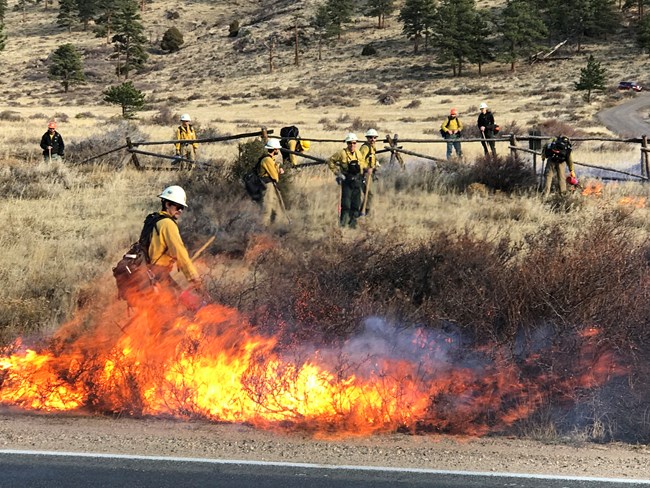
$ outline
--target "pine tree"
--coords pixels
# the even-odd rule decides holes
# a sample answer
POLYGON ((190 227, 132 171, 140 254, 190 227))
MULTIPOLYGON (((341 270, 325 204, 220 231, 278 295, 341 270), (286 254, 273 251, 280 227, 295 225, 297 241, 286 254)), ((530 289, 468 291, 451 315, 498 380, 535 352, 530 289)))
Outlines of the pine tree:
POLYGON ((646 16, 638 23, 637 43, 642 50, 650 54, 650 16, 646 16))
POLYGON ((0 21, 4 21, 5 16, 7 8, 7 0, 0 0, 0 21))
POLYGON ((134 116, 134 112, 140 109, 144 106, 145 102, 144 94, 133 85, 131 81, 129 81, 117 86, 112 86, 106 89, 103 93, 105 102, 112 104, 120 105, 122 110, 122 116, 125 118, 130 118, 134 116))
POLYGON ((344 24, 350 23, 352 20, 352 15, 354 11, 354 4, 353 0, 327 0, 326 5, 327 10, 326 11, 329 18, 330 32, 336 35, 338 39, 340 39, 344 24))
POLYGON ((118 9, 115 13, 113 23, 115 33, 111 40, 114 44, 118 59, 117 71, 119 75, 123 73, 128 80, 128 75, 131 70, 142 66, 148 57, 144 47, 147 42, 147 39, 144 34, 144 28, 140 22, 139 6, 136 0, 121 0, 118 5, 118 9), (123 64, 120 60, 123 55, 123 64))
POLYGON ((579 81, 575 83, 575 89, 578 91, 586 91, 585 99, 589 104, 592 90, 601 91, 606 90, 606 69, 601 66, 600 62, 595 61, 593 55, 590 55, 586 67, 581 69, 579 81))
POLYGON ((475 9, 474 0, 442 0, 438 8, 434 26, 434 34, 438 55, 438 61, 442 63, 451 63, 454 75, 461 75, 464 63, 471 57, 474 52, 473 28, 478 14, 475 9))
POLYGON ((413 40, 414 46, 414 53, 418 53, 419 43, 423 36, 427 36, 432 27, 436 10, 434 0, 406 0, 399 14, 398 18, 403 24, 403 32, 409 39, 413 40))
POLYGON ((51 57, 49 69, 49 79, 59 79, 64 89, 64 92, 67 93, 70 85, 80 83, 84 81, 83 66, 80 54, 72 44, 64 44, 55 50, 51 57))
POLYGON ((386 16, 394 12, 395 9, 394 0, 366 0, 365 16, 376 17, 378 21, 377 28, 381 29, 385 27, 385 22, 386 16))
POLYGON ((100 0, 97 5, 96 13, 94 19, 96 25, 94 31, 97 37, 105 37, 107 44, 110 43, 114 31, 115 13, 121 0, 100 0))
POLYGON ((88 29, 89 22, 95 18, 99 11, 99 0, 75 0, 77 8, 78 16, 79 20, 82 22, 84 31, 88 29))
POLYGON ((59 0, 59 12, 57 18, 57 25, 68 30, 70 33, 73 25, 75 25, 79 17, 78 13, 76 0, 59 0))
POLYGON ((511 71, 515 71, 516 61, 522 57, 527 56, 536 50, 538 42, 547 35, 547 28, 540 18, 538 17, 537 10, 532 2, 528 0, 508 0, 507 4, 502 13, 501 20, 500 30, 505 44, 502 55, 503 59, 511 65, 511 71))
POLYGON ((26 14, 27 6, 35 4, 37 0, 18 0, 15 7, 16 9, 21 11, 22 13, 22 22, 24 22, 26 17, 26 14))
POLYGON ((4 50, 6 46, 7 35, 6 34, 4 21, 0 22, 0 51, 4 50))
POLYGON ((469 61, 477 65, 479 76, 482 71, 482 64, 495 60, 495 44, 492 38, 492 30, 488 21, 490 17, 489 13, 485 11, 478 11, 471 23, 470 30, 470 44, 472 47, 472 51, 469 56, 469 61))

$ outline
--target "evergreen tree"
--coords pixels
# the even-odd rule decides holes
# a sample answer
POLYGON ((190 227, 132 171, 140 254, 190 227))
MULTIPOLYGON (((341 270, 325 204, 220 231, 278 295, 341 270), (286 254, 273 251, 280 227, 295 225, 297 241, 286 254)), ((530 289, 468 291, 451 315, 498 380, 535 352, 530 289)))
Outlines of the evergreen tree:
POLYGON ((475 49, 472 29, 475 25, 478 14, 475 9, 474 0, 442 0, 438 8, 434 26, 434 39, 436 43, 439 63, 451 63, 454 75, 460 75, 464 64, 474 53, 475 49))
POLYGON ((398 18, 403 24, 403 32, 409 39, 413 40, 414 46, 414 53, 418 53, 419 44, 420 40, 430 32, 433 24, 436 11, 434 0, 406 0, 399 14, 398 18))
POLYGON ((84 81, 83 66, 80 54, 72 44, 64 44, 55 50, 51 57, 49 69, 49 79, 60 79, 65 92, 67 93, 70 85, 80 83, 84 81))
POLYGON ((620 18, 617 13, 613 0, 550 0, 547 6, 547 24, 551 36, 562 39, 569 39, 576 43, 579 51, 585 39, 602 39, 615 30, 620 26, 620 18))
POLYGON ((646 16, 639 22, 638 26, 637 43, 641 49, 645 52, 650 53, 650 16, 646 16))
POLYGON ((96 13, 94 18, 96 26, 94 30, 97 37, 105 37, 108 43, 110 43, 114 31, 115 13, 121 0, 99 0, 99 1, 96 7, 96 13))
POLYGON ((5 16, 7 8, 7 0, 0 0, 0 21, 4 21, 5 16))
POLYGON ((112 104, 120 105, 122 110, 122 116, 125 118, 130 118, 134 116, 134 112, 142 108, 145 103, 145 99, 144 95, 141 91, 134 87, 131 81, 129 81, 117 86, 112 86, 106 89, 103 93, 105 102, 112 104))
POLYGON ((75 25, 79 17, 78 13, 76 0, 59 0, 59 12, 57 18, 57 24, 61 27, 66 29, 70 32, 72 30, 72 26, 75 25))
POLYGON ((394 12, 395 9, 394 0, 366 0, 366 4, 365 15, 371 17, 377 17, 378 22, 377 26, 380 30, 385 27, 385 20, 386 16, 394 12))
POLYGON ((327 0, 325 5, 326 7, 323 13, 327 15, 329 25, 328 30, 330 34, 336 35, 338 39, 340 39, 344 24, 350 23, 352 20, 352 15, 354 11, 354 4, 353 0, 327 0))
POLYGON ((2 51, 5 49, 6 45, 7 36, 6 35, 5 26, 4 21, 0 22, 0 51, 2 51))
POLYGON ((20 10, 22 13, 22 22, 24 22, 26 17, 26 11, 28 6, 30 5, 34 5, 38 0, 18 0, 16 3, 15 8, 16 10, 20 10))
POLYGON ((312 19, 311 24, 315 27, 318 34, 318 60, 322 60, 322 48, 323 40, 332 37, 335 33, 330 18, 327 4, 321 4, 317 9, 313 18, 312 19))
POLYGON ((545 25, 539 17, 533 3, 528 0, 508 0, 507 4, 502 13, 500 29, 503 40, 505 45, 503 51, 503 59, 511 65, 511 71, 515 71, 516 61, 522 57, 528 56, 535 51, 540 40, 544 38, 547 34, 547 29, 545 25))
POLYGON ((144 34, 144 28, 140 22, 139 6, 137 0, 121 0, 118 5, 118 9, 115 13, 113 23, 115 35, 112 38, 118 58, 117 71, 118 75, 124 73, 126 80, 130 71, 143 65, 148 56, 145 50, 144 45, 148 42, 144 34))
POLYGON ((170 27, 164 34, 161 41, 160 45, 162 50, 170 52, 175 52, 180 50, 180 46, 184 43, 184 39, 182 34, 177 27, 170 27))
POLYGON ((89 22, 95 18, 99 11, 99 0, 75 0, 77 8, 78 16, 79 20, 82 22, 84 31, 88 29, 89 22))
POLYGON ((577 91, 586 91, 585 99, 589 104, 591 96, 591 92, 595 90, 602 91, 606 89, 606 69, 601 67, 600 62, 595 61, 593 55, 590 55, 586 67, 581 69, 579 81, 574 84, 577 91))
POLYGON ((469 61, 477 65, 479 76, 482 71, 482 64, 495 60, 495 43, 493 37, 492 29, 488 21, 490 17, 489 13, 485 11, 478 11, 470 25, 470 43, 473 48, 469 56, 469 61))

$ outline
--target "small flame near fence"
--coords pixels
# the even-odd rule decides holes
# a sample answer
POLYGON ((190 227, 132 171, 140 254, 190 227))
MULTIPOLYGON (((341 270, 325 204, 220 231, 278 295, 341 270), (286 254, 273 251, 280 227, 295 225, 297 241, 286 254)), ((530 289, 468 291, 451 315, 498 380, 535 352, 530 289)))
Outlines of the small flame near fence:
POLYGON ((400 431, 482 435, 502 429, 529 416, 549 402, 572 403, 578 390, 595 388, 622 371, 615 363, 612 354, 598 346, 598 329, 586 329, 578 339, 578 353, 566 354, 572 361, 558 377, 538 367, 539 354, 515 361, 506 354, 487 347, 470 350, 457 334, 431 330, 394 328, 379 318, 366 319, 365 331, 336 348, 301 345, 282 346, 278 338, 265 336, 256 331, 236 310, 215 304, 205 306, 191 317, 182 315, 169 320, 169 310, 154 305, 135 316, 123 331, 108 321, 89 332, 79 333, 73 323, 63 327, 48 347, 38 350, 26 347, 19 338, 0 358, 0 404, 47 412, 68 411, 203 419, 222 422, 246 422, 261 428, 283 427, 331 437, 400 431))

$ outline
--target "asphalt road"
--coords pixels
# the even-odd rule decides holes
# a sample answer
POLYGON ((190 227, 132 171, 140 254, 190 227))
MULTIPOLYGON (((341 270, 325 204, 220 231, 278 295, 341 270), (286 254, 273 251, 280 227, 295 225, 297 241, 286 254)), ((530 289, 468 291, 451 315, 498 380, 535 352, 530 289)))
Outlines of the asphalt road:
POLYGON ((646 135, 650 136, 650 123, 646 120, 650 111, 650 92, 641 92, 635 94, 633 98, 629 101, 602 111, 598 115, 603 125, 613 132, 623 137, 630 138, 646 135))
POLYGON ((351 487, 368 488, 408 488, 412 487, 447 488, 624 488, 650 486, 650 481, 636 481, 479 473, 454 472, 360 467, 341 467, 286 463, 243 462, 239 461, 188 459, 136 456, 121 456, 62 453, 46 453, 0 450, 0 488, 24 487, 29 488, 51 487, 70 488, 103 487, 154 488, 210 487, 231 488, 335 488, 351 487))

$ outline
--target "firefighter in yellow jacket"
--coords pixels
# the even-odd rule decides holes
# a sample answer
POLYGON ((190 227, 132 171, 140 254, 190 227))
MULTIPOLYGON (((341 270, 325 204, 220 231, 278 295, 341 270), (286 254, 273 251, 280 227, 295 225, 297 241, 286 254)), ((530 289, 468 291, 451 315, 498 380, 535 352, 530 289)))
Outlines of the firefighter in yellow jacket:
POLYGON ((378 132, 374 129, 370 128, 365 134, 366 140, 361 146, 359 150, 363 161, 365 161, 365 169, 363 173, 362 202, 361 211, 367 216, 370 212, 373 195, 371 188, 374 172, 377 166, 376 149, 376 141, 378 138, 378 132))
POLYGON ((268 153, 259 160, 258 167, 258 174, 261 179, 266 185, 266 189, 263 193, 262 200, 262 219, 265 225, 272 225, 276 220, 281 207, 279 199, 277 186, 280 176, 284 171, 277 162, 276 158, 280 152, 281 147, 280 142, 276 139, 270 139, 264 146, 268 153))
MULTIPOLYGON (((188 160, 190 162, 182 161, 180 166, 182 170, 186 168, 189 170, 193 169, 198 147, 198 143, 193 143, 179 142, 175 144, 176 151, 176 155, 188 160)), ((181 125, 177 129, 176 138, 178 141, 191 140, 196 140, 196 134, 191 122, 191 118, 188 113, 180 116, 181 125)))
POLYGON ((452 108, 449 115, 441 125, 441 133, 447 141, 446 158, 447 160, 451 159, 452 153, 452 148, 454 149, 458 158, 462 157, 461 143, 460 140, 463 126, 458 117, 458 109, 452 108))
POLYGON ((362 203, 361 199, 362 189, 362 172, 367 168, 367 163, 357 148, 357 136, 353 133, 348 133, 345 139, 346 147, 333 155, 328 161, 328 165, 331 171, 335 174, 337 184, 341 186, 341 195, 339 225, 343 227, 348 225, 352 228, 356 227, 357 218, 359 217, 362 203))
POLYGON ((185 191, 178 185, 166 187, 158 197, 161 199, 162 208, 160 214, 168 218, 163 218, 158 221, 152 234, 148 252, 151 264, 150 269, 157 283, 171 290, 178 290, 178 286, 171 277, 172 268, 175 264, 185 277, 199 292, 202 287, 201 281, 198 273, 181 238, 177 221, 187 206, 185 191))

